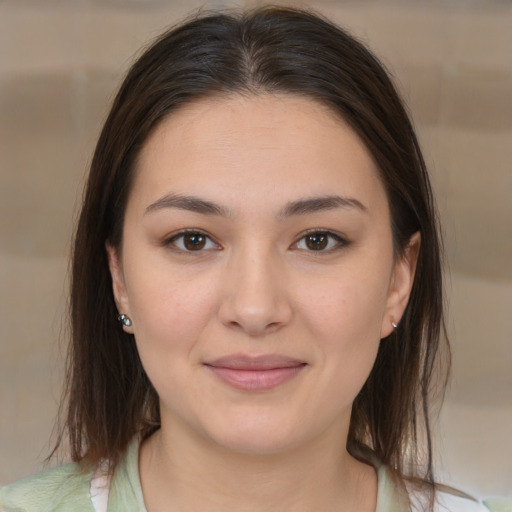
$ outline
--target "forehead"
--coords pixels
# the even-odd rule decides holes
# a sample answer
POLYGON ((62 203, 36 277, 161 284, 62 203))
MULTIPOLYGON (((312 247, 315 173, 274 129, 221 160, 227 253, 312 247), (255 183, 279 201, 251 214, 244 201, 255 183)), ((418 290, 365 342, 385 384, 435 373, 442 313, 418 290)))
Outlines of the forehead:
POLYGON ((379 178, 378 170, 368 150, 358 136, 341 118, 326 107, 310 99, 297 96, 264 94, 255 96, 235 96, 203 99, 183 107, 163 120, 146 142, 140 154, 132 193, 144 203, 164 193, 193 193, 214 199, 221 198, 247 208, 253 202, 270 206, 274 200, 281 203, 285 196, 324 195, 334 191, 344 195, 361 195, 371 202, 385 199, 385 193, 379 178))

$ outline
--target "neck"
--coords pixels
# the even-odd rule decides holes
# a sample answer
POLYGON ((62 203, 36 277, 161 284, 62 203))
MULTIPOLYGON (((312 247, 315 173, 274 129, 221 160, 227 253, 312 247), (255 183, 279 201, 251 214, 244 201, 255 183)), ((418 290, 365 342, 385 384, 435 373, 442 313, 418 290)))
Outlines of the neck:
POLYGON ((315 510, 375 512, 377 486, 375 469, 352 458, 345 449, 344 437, 337 435, 335 440, 329 432, 320 439, 316 439, 301 447, 271 454, 250 454, 233 452, 202 438, 184 440, 182 436, 162 428, 142 445, 139 462, 142 488, 148 512, 172 511, 251 512, 266 510, 277 510, 289 512, 302 512, 315 510))

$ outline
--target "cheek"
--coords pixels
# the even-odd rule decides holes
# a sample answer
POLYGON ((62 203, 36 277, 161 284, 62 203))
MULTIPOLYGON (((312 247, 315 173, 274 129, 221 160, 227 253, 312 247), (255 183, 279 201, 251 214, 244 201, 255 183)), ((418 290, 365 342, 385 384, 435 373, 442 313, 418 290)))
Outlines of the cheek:
POLYGON ((357 279, 346 275, 345 278, 330 282, 321 289, 309 286, 308 300, 302 303, 303 317, 307 323, 306 327, 315 339, 319 349, 318 356, 327 371, 327 377, 336 385, 332 387, 335 399, 341 388, 346 391, 348 399, 353 399, 364 383, 374 363, 380 341, 381 324, 386 304, 386 283, 381 280, 361 278, 357 279))
POLYGON ((307 299, 301 302, 301 307, 304 316, 312 329, 323 333, 321 339, 331 339, 335 345, 341 339, 358 344, 368 338, 379 338, 382 318, 386 307, 387 290, 386 283, 374 279, 356 278, 349 276, 343 278, 337 277, 318 286, 307 285, 307 299))
POLYGON ((127 285, 135 336, 139 345, 149 345, 170 351, 182 350, 188 346, 192 345, 206 325, 213 309, 213 299, 214 291, 208 282, 198 282, 191 279, 180 278, 176 272, 172 273, 153 267, 149 272, 127 274, 127 285))
POLYGON ((203 400, 191 382, 190 371, 196 363, 199 343, 207 326, 212 310, 212 290, 207 287, 200 286, 192 280, 181 280, 175 276, 158 273, 158 280, 146 273, 142 276, 132 276, 131 282, 136 293, 130 294, 130 303, 132 311, 134 332, 138 353, 145 371, 160 397, 178 407, 185 407, 183 387, 188 385, 190 393, 195 393, 195 400, 199 403, 203 400))

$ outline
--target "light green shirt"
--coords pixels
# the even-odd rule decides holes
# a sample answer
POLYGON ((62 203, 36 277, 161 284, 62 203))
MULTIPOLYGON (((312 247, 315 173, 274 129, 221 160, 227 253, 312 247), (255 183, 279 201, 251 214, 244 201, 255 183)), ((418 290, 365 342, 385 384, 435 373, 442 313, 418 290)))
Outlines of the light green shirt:
MULTIPOLYGON (((22 480, 0 490, 0 512, 95 512, 91 497, 91 480, 93 475, 93 471, 84 471, 77 463, 69 463, 22 480)), ((141 487, 138 469, 138 453, 139 443, 136 439, 131 442, 114 475, 110 489, 108 503, 108 512, 146 512, 141 487)), ((393 483, 386 466, 380 466, 378 470, 378 492, 376 512, 410 512, 408 501, 393 483)), ((442 509, 451 512, 460 512, 473 511, 512 512, 512 500, 504 498, 487 501, 486 506, 464 500, 454 509, 442 509)))

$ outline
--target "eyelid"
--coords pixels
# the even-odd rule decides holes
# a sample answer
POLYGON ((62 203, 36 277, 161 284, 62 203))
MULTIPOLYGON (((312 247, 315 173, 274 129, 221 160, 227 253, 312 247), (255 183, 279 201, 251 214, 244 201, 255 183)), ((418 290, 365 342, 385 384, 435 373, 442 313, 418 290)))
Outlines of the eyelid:
POLYGON ((172 250, 180 253, 190 255, 195 253, 199 254, 213 249, 202 249, 195 251, 180 248, 173 244, 178 239, 188 234, 195 234, 202 235, 218 247, 212 250, 218 250, 222 249, 219 244, 215 241, 211 235, 200 229, 191 228, 187 228, 179 231, 168 236, 163 240, 162 245, 168 247, 172 250))
MULTIPOLYGON (((309 235, 318 234, 322 234, 337 241, 336 245, 328 249, 314 250, 302 249, 307 252, 315 254, 327 254, 341 249, 349 245, 350 243, 345 236, 340 233, 324 228, 312 228, 302 233, 292 245, 291 248, 296 249, 297 244, 309 235)), ((166 246, 177 252, 189 255, 196 253, 200 253, 213 250, 203 248, 196 251, 179 248, 173 243, 178 239, 188 234, 195 234, 202 235, 218 247, 214 250, 221 250, 222 248, 211 235, 200 229, 194 228, 187 228, 172 234, 165 238, 162 245, 166 246)))
POLYGON ((340 233, 333 231, 329 229, 319 228, 314 228, 306 231, 301 234, 297 241, 292 244, 292 249, 301 241, 306 237, 310 235, 317 234, 323 234, 327 236, 336 240, 337 244, 333 247, 329 249, 319 250, 309 250, 303 249, 307 252, 314 254, 328 254, 336 251, 348 246, 350 243, 345 236, 340 233))

